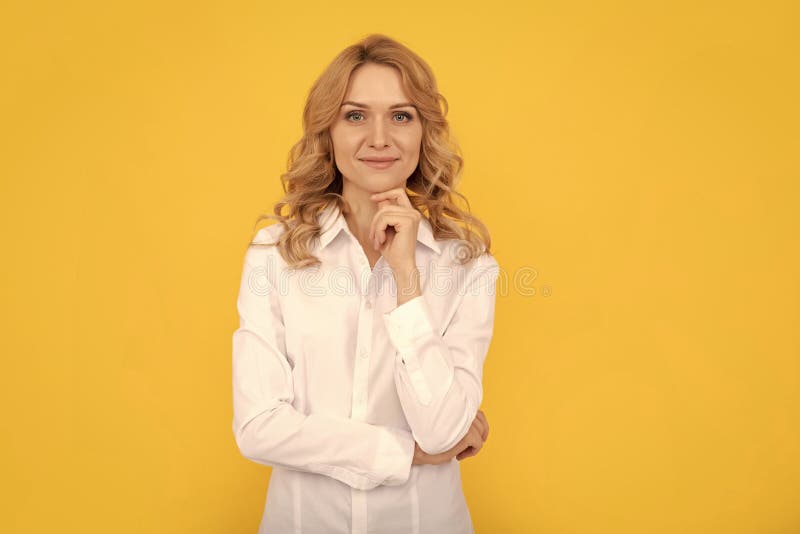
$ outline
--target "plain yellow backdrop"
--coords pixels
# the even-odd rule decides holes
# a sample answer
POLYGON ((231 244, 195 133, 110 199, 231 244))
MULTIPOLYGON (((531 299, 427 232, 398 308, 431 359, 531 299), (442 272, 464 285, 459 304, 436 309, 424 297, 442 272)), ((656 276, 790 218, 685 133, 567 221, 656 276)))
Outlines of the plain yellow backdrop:
POLYGON ((269 469, 240 457, 231 432, 231 335, 239 323, 235 305, 244 248, 258 213, 271 212, 290 146, 300 137, 302 105, 313 81, 339 50, 373 31, 404 41, 430 63, 451 106, 448 118, 467 160, 461 189, 492 232, 494 254, 503 268, 493 341, 486 364, 484 405, 492 432, 481 454, 462 463, 464 486, 478 534, 790 534, 800 532, 799 160, 798 6, 796 2, 338 2, 31 2, 5 1, 0 13, 0 144, 3 330, 0 399, 3 408, 1 532, 255 533, 262 512, 269 469))

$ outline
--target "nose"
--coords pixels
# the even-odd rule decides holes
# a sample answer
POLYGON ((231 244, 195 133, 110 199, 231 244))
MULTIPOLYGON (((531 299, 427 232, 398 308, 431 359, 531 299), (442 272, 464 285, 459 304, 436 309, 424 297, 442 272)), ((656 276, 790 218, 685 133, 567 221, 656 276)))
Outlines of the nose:
POLYGON ((385 128, 382 120, 373 121, 369 133, 369 138, 368 140, 371 147, 381 147, 387 146, 385 128))

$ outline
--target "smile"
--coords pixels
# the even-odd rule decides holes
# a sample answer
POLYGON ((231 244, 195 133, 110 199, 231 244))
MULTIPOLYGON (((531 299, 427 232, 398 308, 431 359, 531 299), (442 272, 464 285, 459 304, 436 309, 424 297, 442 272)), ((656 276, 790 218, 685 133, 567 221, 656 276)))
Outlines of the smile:
POLYGON ((381 161, 359 160, 364 164, 372 168, 379 169, 386 169, 392 166, 397 160, 381 161))

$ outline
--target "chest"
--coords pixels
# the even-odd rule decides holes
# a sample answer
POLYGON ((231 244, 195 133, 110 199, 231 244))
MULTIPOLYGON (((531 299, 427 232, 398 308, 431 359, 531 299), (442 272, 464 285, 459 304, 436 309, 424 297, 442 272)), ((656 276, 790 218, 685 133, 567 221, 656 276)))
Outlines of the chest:
MULTIPOLYGON (((362 255, 361 260, 334 265, 324 264, 319 268, 304 269, 281 277, 280 288, 280 305, 284 328, 286 351, 291 361, 321 350, 332 355, 351 355, 376 344, 380 346, 387 340, 383 315, 397 308, 397 285, 391 269, 382 257, 373 257, 370 262, 362 255)), ((423 297, 440 333, 444 332, 458 305, 460 299, 453 282, 448 283, 431 276, 431 268, 420 267, 420 281, 423 297)))
POLYGON ((361 251, 367 259, 370 269, 373 270, 378 262, 382 256, 380 251, 376 250, 369 245, 360 242, 361 251))

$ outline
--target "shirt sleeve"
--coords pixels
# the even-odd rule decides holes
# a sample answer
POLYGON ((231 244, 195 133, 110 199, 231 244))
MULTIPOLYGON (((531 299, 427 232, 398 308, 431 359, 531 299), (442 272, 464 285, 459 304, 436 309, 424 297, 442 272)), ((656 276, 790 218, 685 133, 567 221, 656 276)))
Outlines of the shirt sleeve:
POLYGON ((292 406, 294 397, 291 367, 285 353, 284 325, 275 285, 267 278, 263 253, 250 247, 246 253, 237 303, 240 325, 233 335, 232 345, 233 413, 233 432, 237 446, 244 457, 260 464, 327 475, 354 488, 368 490, 380 485, 402 485, 408 480, 415 448, 413 435, 405 429, 369 424, 348 418, 317 414, 304 415, 292 406))
POLYGON ((437 332, 424 295, 415 297, 383 315, 389 338, 396 350, 395 367, 395 384, 405 414, 414 437, 423 451, 430 454, 437 454, 451 449, 466 435, 476 415, 483 396, 482 381, 483 367, 493 332, 496 281, 499 274, 499 266, 493 256, 486 253, 476 259, 464 285, 454 296, 461 300, 443 335, 437 332))

